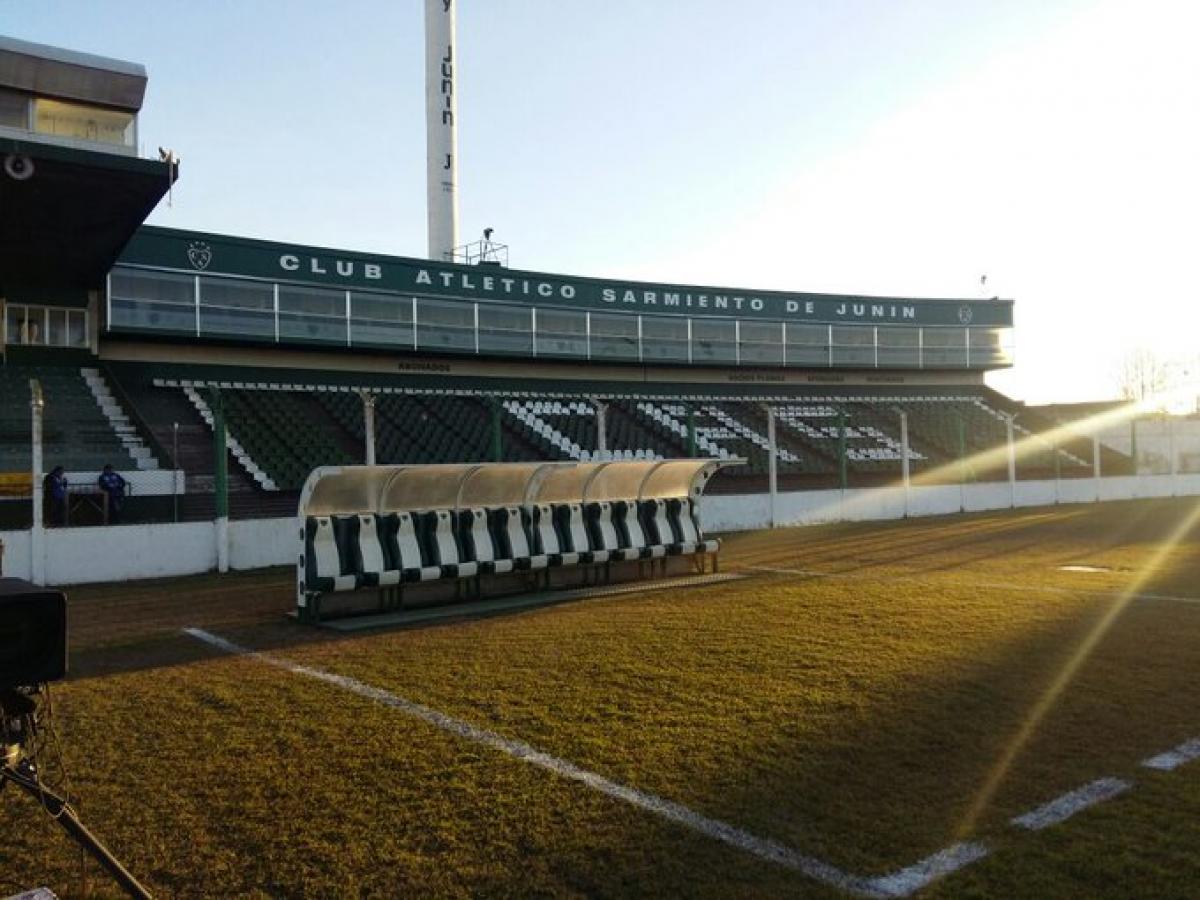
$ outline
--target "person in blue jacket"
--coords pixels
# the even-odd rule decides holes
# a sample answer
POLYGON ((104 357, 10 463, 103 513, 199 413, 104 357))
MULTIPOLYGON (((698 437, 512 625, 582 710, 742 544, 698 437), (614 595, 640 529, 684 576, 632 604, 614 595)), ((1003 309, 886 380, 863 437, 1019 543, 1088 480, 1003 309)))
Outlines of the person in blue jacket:
POLYGON ((120 521, 127 482, 121 475, 113 470, 112 464, 106 464, 98 479, 98 484, 108 497, 108 524, 118 524, 120 521))
POLYGON ((49 506, 49 524, 53 526, 64 526, 65 520, 68 482, 62 465, 55 467, 45 478, 44 489, 49 506))

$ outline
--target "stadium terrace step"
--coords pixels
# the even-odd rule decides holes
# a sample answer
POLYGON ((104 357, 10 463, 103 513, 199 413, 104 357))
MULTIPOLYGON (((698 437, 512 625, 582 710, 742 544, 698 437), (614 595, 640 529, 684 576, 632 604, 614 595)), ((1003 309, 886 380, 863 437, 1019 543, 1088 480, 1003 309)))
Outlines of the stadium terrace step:
POLYGON ((80 372, 102 412, 109 422, 122 445, 137 468, 143 470, 159 469, 159 462, 154 456, 151 448, 147 446, 124 410, 114 396, 99 369, 92 367, 82 367, 80 372))
POLYGON ((133 459, 92 393, 80 370, 73 366, 22 365, 10 363, 0 366, 0 471, 26 469, 31 465, 30 448, 31 436, 30 381, 35 378, 41 386, 43 398, 43 458, 46 469, 58 465, 75 470, 99 471, 107 462, 128 470, 133 459))
MULTIPOLYGON (((243 448, 231 430, 227 428, 226 445, 240 464, 253 479, 266 490, 276 490, 277 488, 273 480, 260 468, 243 448)), ((185 387, 184 392, 210 428, 214 428, 214 416, 208 405, 192 387, 185 387)))
MULTIPOLYGON (((725 471, 714 490, 756 490, 768 474, 767 421, 761 400, 721 396, 719 391, 675 398, 603 397, 607 452, 599 452, 599 421, 591 395, 535 394, 491 395, 430 389, 424 394, 375 376, 295 371, 280 382, 280 370, 222 367, 223 378, 213 379, 203 369, 111 362, 98 370, 112 400, 81 371, 63 366, 6 366, 0 370, 0 471, 22 471, 29 467, 28 377, 38 375, 49 399, 44 427, 48 460, 79 470, 96 469, 110 458, 173 459, 186 473, 189 493, 211 491, 212 465, 211 427, 201 413, 210 383, 221 385, 231 443, 230 496, 298 487, 314 467, 362 461, 365 435, 361 389, 375 395, 376 460, 380 463, 480 462, 493 458, 493 403, 499 406, 503 460, 663 459, 689 455, 689 416, 695 427, 696 453, 717 458, 744 457, 748 463, 725 471), (189 391, 201 400, 201 407, 188 400, 189 391)), ((1079 477, 1091 474, 1092 439, 1073 437, 1037 440, 1058 424, 980 385, 910 389, 822 388, 769 399, 777 417, 777 470, 781 489, 829 488, 838 482, 843 416, 847 475, 851 486, 882 484, 899 479, 901 462, 899 413, 907 413, 910 469, 951 481, 1005 477, 1004 454, 990 453, 1006 443, 1007 415, 1017 413, 1016 433, 1033 449, 1018 460, 1018 477, 1079 477), (954 465, 965 454, 968 466, 954 465)), ((1101 446, 1104 474, 1125 474, 1133 469, 1128 456, 1101 446)))

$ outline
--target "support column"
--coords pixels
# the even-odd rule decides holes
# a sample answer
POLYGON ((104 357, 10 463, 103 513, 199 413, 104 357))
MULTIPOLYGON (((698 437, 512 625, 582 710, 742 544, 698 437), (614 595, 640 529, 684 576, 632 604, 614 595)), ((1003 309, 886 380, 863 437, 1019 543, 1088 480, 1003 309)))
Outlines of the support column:
POLYGON ((594 405, 597 422, 597 453, 602 458, 606 457, 608 450, 607 440, 606 417, 607 404, 597 398, 590 398, 590 402, 594 405))
POLYGON ((183 487, 182 469, 179 463, 178 440, 179 423, 174 421, 172 431, 172 458, 173 480, 173 522, 179 523, 179 496, 183 487))
POLYGON ((966 424, 961 414, 957 414, 957 421, 958 445, 958 453, 960 477, 960 484, 965 484, 967 480, 966 426, 966 424))
POLYGON ((1011 508, 1016 508, 1016 457, 1014 435, 1015 415, 1011 414, 1006 417, 1006 442, 1008 477, 1010 492, 1010 504, 1011 508))
POLYGON ((1132 474, 1136 477, 1139 473, 1137 439, 1137 420, 1134 418, 1130 420, 1130 455, 1133 469, 1132 474))
POLYGON ((1093 442, 1093 474, 1096 497, 1097 503, 1101 498, 1101 461, 1100 438, 1098 433, 1094 433, 1092 438, 1093 442))
POLYGON ((43 475, 43 421, 44 401, 40 383, 35 379, 30 379, 31 435, 32 514, 30 572, 30 581, 36 585, 46 585, 45 566, 46 557, 45 544, 43 475))
POLYGON ((847 458, 847 416, 844 410, 839 413, 839 435, 838 446, 839 468, 839 479, 840 487, 843 492, 847 489, 848 481, 847 458))
POLYGON ((687 406, 687 438, 688 454, 690 458, 697 458, 697 437, 695 417, 695 410, 693 404, 689 403, 687 406))
POLYGON ((901 465, 904 505, 904 515, 906 519, 910 514, 911 493, 910 462, 910 453, 907 412, 899 410, 901 437, 901 465))
POLYGON ((220 573, 228 572, 229 566, 227 444, 223 400, 219 388, 211 387, 210 406, 213 417, 214 449, 214 471, 215 535, 217 554, 217 568, 220 573))
POLYGON ((363 390, 359 392, 363 405, 363 409, 365 436, 364 440, 365 464, 372 467, 376 464, 375 441, 375 396, 371 392, 363 390))
POLYGON ((489 398, 490 412, 490 423, 491 433, 490 446, 491 458, 493 462, 501 462, 503 458, 502 423, 502 409, 500 399, 494 395, 489 398))
POLYGON ((776 527, 777 521, 777 462, 778 456, 776 426, 776 420, 773 407, 769 404, 764 404, 763 408, 767 418, 768 464, 769 514, 769 523, 772 528, 776 527))
POLYGON ((1173 416, 1168 415, 1166 420, 1168 439, 1169 461, 1169 470, 1171 478, 1171 496, 1178 496, 1178 460, 1175 436, 1175 420, 1173 416))

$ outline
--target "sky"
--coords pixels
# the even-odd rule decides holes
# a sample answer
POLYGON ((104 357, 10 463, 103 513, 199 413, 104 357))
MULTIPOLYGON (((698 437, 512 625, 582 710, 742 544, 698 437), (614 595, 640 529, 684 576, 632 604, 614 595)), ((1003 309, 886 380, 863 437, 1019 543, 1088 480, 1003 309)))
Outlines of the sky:
MULTIPOLYGON (((518 268, 588 276, 764 289, 914 296, 1004 296, 1016 300, 1015 367, 987 377, 993 387, 1032 404, 1115 397, 1122 360, 1139 347, 1200 374, 1200 293, 1190 271, 1200 239, 1200 4, 1187 0, 661 0, 460 2, 457 10, 460 236, 465 243, 490 225, 518 268)), ((0 0, 0 34, 143 63, 151 78, 138 133, 144 156, 168 146, 182 158, 180 182, 149 220, 154 224, 405 256, 426 255, 423 6, 419 0, 260 0, 245 2, 0 0)))

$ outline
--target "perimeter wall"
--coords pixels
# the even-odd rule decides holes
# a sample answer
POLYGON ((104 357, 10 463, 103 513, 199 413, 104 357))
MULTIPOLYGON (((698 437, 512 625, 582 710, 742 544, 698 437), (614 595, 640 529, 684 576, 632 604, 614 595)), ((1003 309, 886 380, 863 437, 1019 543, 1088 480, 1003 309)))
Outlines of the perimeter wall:
MULTIPOLYGON (((769 494, 705 496, 700 507, 707 532, 724 532, 847 521, 884 520, 1002 509, 1173 496, 1200 496, 1200 473, 1084 479, 979 483, 958 486, 900 487, 779 493, 773 505, 769 494)), ((214 522, 47 529, 36 534, 29 530, 0 532, 5 549, 2 574, 57 585, 122 581, 203 573, 217 569, 219 530, 214 522)), ((279 518, 228 522, 229 568, 236 570, 295 564, 299 548, 299 532, 294 518, 279 518)))

